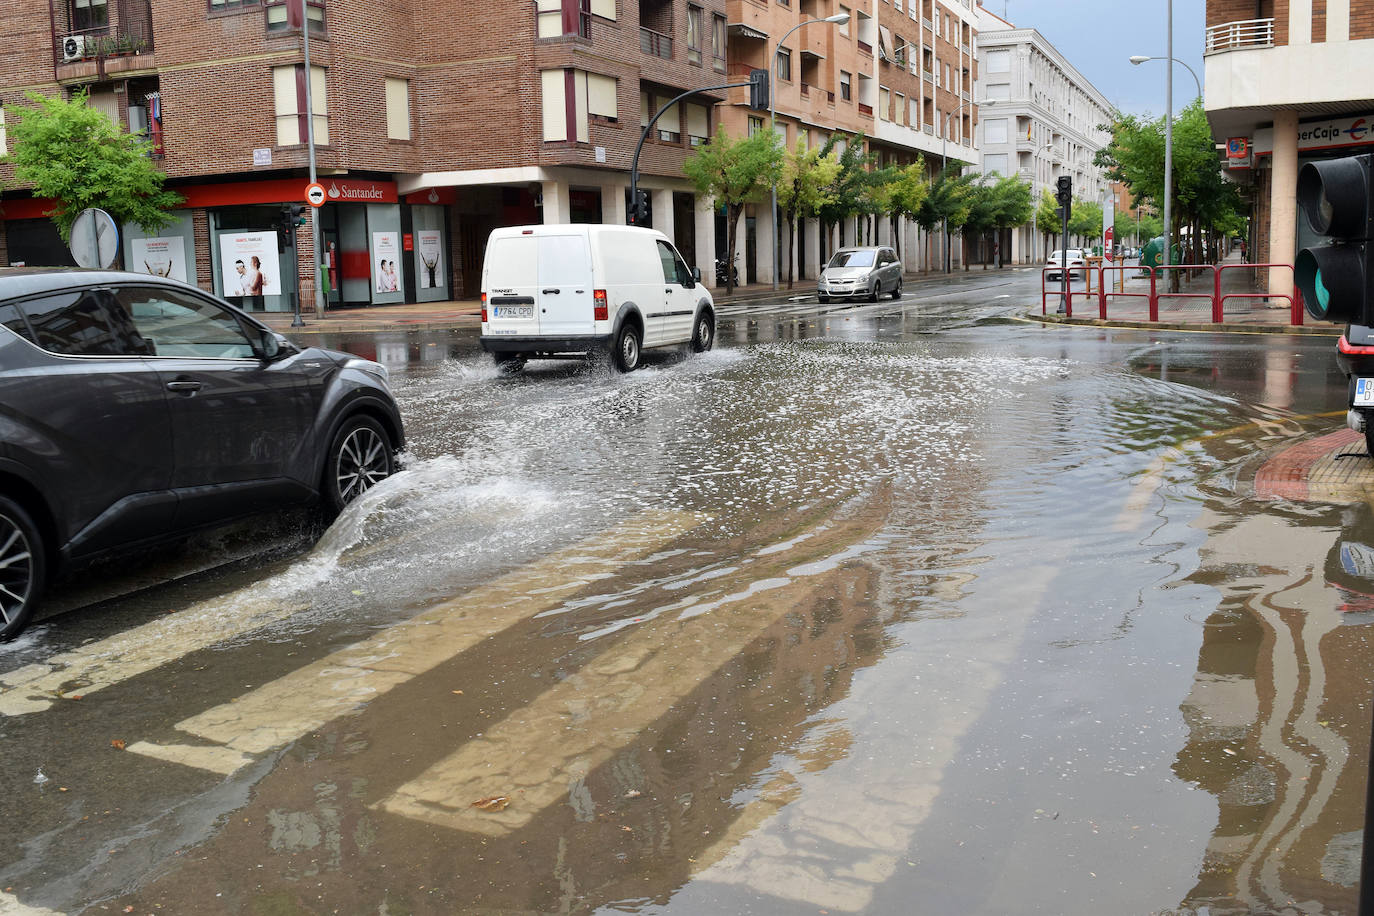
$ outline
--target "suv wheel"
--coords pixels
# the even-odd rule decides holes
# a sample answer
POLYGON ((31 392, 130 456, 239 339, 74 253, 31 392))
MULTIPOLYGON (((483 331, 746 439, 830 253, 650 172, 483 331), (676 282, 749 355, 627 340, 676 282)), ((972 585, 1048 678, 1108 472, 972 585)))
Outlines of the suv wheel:
POLYGON ((635 325, 626 322, 622 327, 616 339, 612 354, 614 366, 622 373, 627 373, 635 370, 639 365, 641 353, 641 340, 640 333, 635 325))
POLYGON ((380 424, 371 417, 360 415, 348 419, 335 436, 329 451, 325 470, 324 491, 329 506, 336 514, 364 492, 394 472, 394 458, 389 439, 380 424))
POLYGON ((27 513, 16 503, 5 497, 0 497, 0 641, 11 639, 27 625, 43 589, 45 570, 44 545, 35 525, 27 513))

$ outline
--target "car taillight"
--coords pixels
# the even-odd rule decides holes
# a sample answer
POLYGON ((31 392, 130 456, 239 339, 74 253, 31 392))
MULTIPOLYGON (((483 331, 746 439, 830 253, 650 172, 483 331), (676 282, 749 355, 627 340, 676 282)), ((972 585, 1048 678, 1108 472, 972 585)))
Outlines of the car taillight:
POLYGON ((481 323, 488 323, 487 300, 487 294, 484 292, 481 293, 481 323))
POLYGON ((1351 344, 1345 335, 1341 335, 1338 342, 1338 351, 1343 354, 1350 355, 1374 355, 1374 346, 1359 345, 1351 344))
POLYGON ((597 289, 593 291, 594 309, 594 320, 599 321, 603 321, 608 320, 609 316, 607 296, 606 290, 602 289, 597 289))

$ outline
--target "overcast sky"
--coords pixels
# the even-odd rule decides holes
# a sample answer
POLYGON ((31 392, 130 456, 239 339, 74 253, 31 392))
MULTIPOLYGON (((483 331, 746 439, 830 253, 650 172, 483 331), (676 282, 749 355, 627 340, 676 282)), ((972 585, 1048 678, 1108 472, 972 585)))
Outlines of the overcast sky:
MULTIPOLYGON (((1165 107, 1165 61, 1149 61, 1137 66, 1128 62, 1132 55, 1166 56, 1166 12, 1169 0, 983 0, 983 5, 993 14, 1007 18, 1019 28, 1037 28, 1114 106, 1131 113, 1163 115, 1165 107)), ((1173 0, 1174 57, 1183 62, 1174 65, 1174 109, 1176 113, 1196 97, 1196 82, 1182 64, 1190 65, 1200 81, 1203 77, 1204 0, 1173 0)))

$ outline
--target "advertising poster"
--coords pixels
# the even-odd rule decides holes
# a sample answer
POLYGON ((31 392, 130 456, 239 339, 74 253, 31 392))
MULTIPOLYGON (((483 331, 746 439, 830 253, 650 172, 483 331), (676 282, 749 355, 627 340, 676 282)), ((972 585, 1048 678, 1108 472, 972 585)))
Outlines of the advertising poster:
POLYGON ((267 295, 282 295, 282 289, 276 232, 227 232, 220 236, 223 295, 227 297, 261 297, 267 295))
POLYGON ((400 287, 398 258, 399 252, 399 232, 373 232, 373 264, 374 288, 377 293, 399 292, 400 287))
POLYGON ((179 236, 163 238, 131 238, 132 260, 129 269, 134 272, 140 272, 162 277, 167 277, 183 282, 187 281, 184 238, 179 236))
POLYGON ((442 233, 438 230, 419 230, 416 234, 416 249, 420 264, 419 288, 434 288, 442 285, 444 270, 442 259, 442 233))

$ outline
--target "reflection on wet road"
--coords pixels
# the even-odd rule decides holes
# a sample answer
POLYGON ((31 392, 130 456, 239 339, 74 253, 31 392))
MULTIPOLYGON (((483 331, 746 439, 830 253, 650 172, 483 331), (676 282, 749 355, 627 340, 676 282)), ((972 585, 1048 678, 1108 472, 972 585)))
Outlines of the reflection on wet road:
POLYGON ((457 912, 874 913, 1347 912, 1354 908, 1371 681, 1365 630, 1374 615, 1374 522, 1368 509, 1258 501, 1245 483, 1264 454, 1337 422, 1325 416, 1345 393, 1322 362, 1330 344, 1041 327, 1003 320, 985 306, 1006 281, 990 279, 967 294, 838 309, 803 302, 725 310, 716 351, 696 358, 660 354, 627 378, 575 363, 532 364, 521 376, 500 376, 462 335, 358 337, 340 344, 390 363, 411 439, 407 469, 353 507, 314 548, 184 585, 148 590, 36 626, 0 665, 0 736, 6 751, 0 908, 188 913, 457 912))

